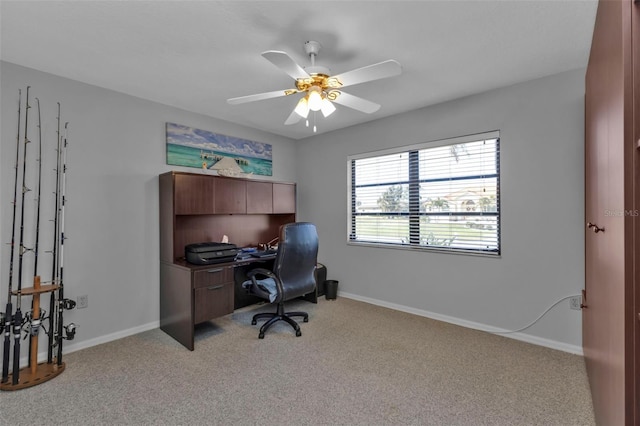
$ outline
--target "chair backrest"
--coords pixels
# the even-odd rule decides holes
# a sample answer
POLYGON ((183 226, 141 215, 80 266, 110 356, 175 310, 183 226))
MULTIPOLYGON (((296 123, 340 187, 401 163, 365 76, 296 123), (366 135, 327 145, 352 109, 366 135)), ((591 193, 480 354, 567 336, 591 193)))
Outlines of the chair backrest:
POLYGON ((287 300, 307 294, 313 291, 316 285, 315 270, 317 264, 318 238, 315 225, 307 222, 288 223, 280 227, 280 233, 277 256, 274 262, 273 272, 281 281, 283 288, 283 295, 278 299, 287 300))

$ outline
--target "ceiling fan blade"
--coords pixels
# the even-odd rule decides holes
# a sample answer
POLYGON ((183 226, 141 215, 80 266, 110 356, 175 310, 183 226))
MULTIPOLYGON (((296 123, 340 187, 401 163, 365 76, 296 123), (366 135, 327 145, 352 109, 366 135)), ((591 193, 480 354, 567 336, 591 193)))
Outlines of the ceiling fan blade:
POLYGON ((290 125, 298 123, 302 118, 294 109, 284 123, 286 125, 290 125))
POLYGON ((389 60, 367 66, 330 77, 330 80, 337 80, 340 84, 336 85, 336 88, 348 86, 399 75, 402 71, 402 66, 396 60, 389 60))
POLYGON ((287 74, 296 80, 300 78, 310 78, 309 74, 300 66, 286 53, 282 51, 266 51, 262 53, 262 56, 268 60, 276 66, 281 69, 287 74))
POLYGON ((342 105, 362 112, 371 114, 379 110, 381 105, 375 103, 353 95, 340 91, 332 91, 331 93, 339 92, 339 95, 332 101, 342 105))
POLYGON ((268 99, 284 96, 290 95, 298 91, 294 89, 287 89, 285 90, 281 90, 270 92, 263 93, 231 98, 226 101, 230 104, 235 105, 250 102, 268 99))

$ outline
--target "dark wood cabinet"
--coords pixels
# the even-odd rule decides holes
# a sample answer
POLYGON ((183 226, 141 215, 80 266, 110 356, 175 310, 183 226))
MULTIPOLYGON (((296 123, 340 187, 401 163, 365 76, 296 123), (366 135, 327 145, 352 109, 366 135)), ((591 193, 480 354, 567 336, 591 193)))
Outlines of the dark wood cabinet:
POLYGON ((184 247, 188 244, 219 241, 226 235, 238 247, 253 246, 270 241, 279 234, 279 226, 295 221, 295 184, 221 177, 201 174, 178 172, 168 172, 159 176, 160 212, 160 328, 190 350, 194 350, 194 325, 232 313, 234 309, 234 295, 239 291, 236 267, 245 267, 249 261, 200 266, 187 263, 184 258, 184 247))
POLYGON ((246 197, 246 181, 242 180, 226 178, 214 178, 215 193, 214 194, 214 214, 244 214, 247 212, 246 197))
POLYGON ((188 244, 213 241, 221 241, 225 234, 232 243, 240 247, 253 246, 270 241, 277 236, 281 225, 295 221, 296 185, 292 183, 274 182, 221 177, 200 174, 180 172, 169 172, 159 176, 160 204, 160 245, 161 261, 173 262, 184 259, 184 247, 188 244))
POLYGON ((216 318, 233 312, 234 307, 233 296, 234 286, 233 273, 233 267, 229 266, 213 266, 204 270, 192 271, 193 275, 192 279, 194 290, 194 324, 196 324, 216 318))
POLYGON ((246 186, 247 206, 247 214, 269 214, 273 213, 273 184, 270 182, 260 182, 248 181, 246 186))
POLYGON ((190 265, 185 262, 170 263, 161 261, 160 278, 160 328, 190 350, 194 350, 194 325, 217 318, 233 312, 234 304, 234 285, 233 274, 234 266, 229 264, 200 266, 190 265))
POLYGON ((273 213, 296 213, 296 187, 294 184, 278 183, 273 183, 273 213))
POLYGON ((175 176, 175 188, 174 192, 175 196, 175 214, 183 215, 184 214, 214 214, 214 201, 216 198, 216 186, 209 176, 184 174, 175 176))

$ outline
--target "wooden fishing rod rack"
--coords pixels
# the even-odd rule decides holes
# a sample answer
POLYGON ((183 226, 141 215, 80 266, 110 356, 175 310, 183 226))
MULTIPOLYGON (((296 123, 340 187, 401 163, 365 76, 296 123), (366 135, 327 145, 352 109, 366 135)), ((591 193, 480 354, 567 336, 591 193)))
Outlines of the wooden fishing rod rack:
MULTIPOLYGON (((18 390, 34 386, 45 382, 57 376, 63 372, 66 366, 63 361, 59 366, 55 358, 51 363, 45 362, 38 364, 37 359, 38 336, 31 336, 32 342, 32 349, 29 355, 29 366, 23 368, 19 370, 19 376, 20 380, 16 385, 12 384, 12 373, 9 373, 9 380, 5 383, 0 383, 0 390, 5 391, 9 391, 18 390)), ((38 319, 40 310, 40 298, 41 294, 52 293, 52 298, 54 292, 58 290, 60 286, 55 284, 41 285, 39 275, 34 278, 34 286, 21 289, 20 296, 33 296, 33 308, 34 316, 37 315, 34 319, 38 319)), ((12 291, 12 295, 18 296, 18 291, 12 291)))
POLYGON ((27 388, 43 383, 57 376, 64 371, 65 365, 62 361, 63 340, 72 340, 75 334, 75 324, 63 325, 63 313, 65 309, 73 309, 75 302, 64 298, 63 271, 64 212, 65 204, 67 129, 68 121, 64 125, 64 137, 61 133, 61 104, 57 102, 56 164, 54 224, 53 255, 51 280, 43 285, 37 267, 39 245, 43 155, 42 151, 43 145, 40 99, 35 96, 37 116, 36 126, 38 133, 37 158, 28 169, 27 145, 31 142, 28 136, 29 130, 30 86, 27 86, 23 120, 21 122, 22 108, 22 91, 18 90, 18 100, 15 172, 8 296, 4 327, 4 341, 2 357, 2 380, 0 380, 0 391, 9 391, 27 388), (37 164, 37 195, 35 199, 35 239, 33 248, 25 249, 23 231, 26 206, 25 194, 29 191, 26 182, 26 177, 37 164), (23 257, 28 250, 34 252, 33 267, 33 287, 22 288, 23 257), (38 364, 38 349, 39 333, 44 328, 43 319, 49 320, 47 350, 47 361, 38 364), (27 367, 20 368, 22 332, 28 326, 29 347, 27 367), (44 318, 40 308, 41 295, 49 293, 50 311, 48 317, 44 318), (19 246, 18 257, 17 290, 13 289, 14 268, 14 255, 19 246), (32 296, 32 305, 30 310, 26 310, 24 316, 21 308, 22 298, 32 296), (16 245, 15 238, 16 227, 20 229, 20 242, 16 245), (9 373, 10 357, 10 349, 13 343, 12 371, 9 373), (18 203, 18 189, 22 187, 21 200, 18 203), (53 356, 53 348, 57 348, 57 357, 53 356), (13 307, 17 305, 18 309, 13 314, 13 307), (24 129, 21 135, 20 129, 24 122, 24 129), (20 215, 16 213, 20 204, 20 215), (18 185, 20 176, 23 184, 18 185), (14 298, 18 304, 11 304, 14 298), (24 145, 21 150, 21 139, 24 145))

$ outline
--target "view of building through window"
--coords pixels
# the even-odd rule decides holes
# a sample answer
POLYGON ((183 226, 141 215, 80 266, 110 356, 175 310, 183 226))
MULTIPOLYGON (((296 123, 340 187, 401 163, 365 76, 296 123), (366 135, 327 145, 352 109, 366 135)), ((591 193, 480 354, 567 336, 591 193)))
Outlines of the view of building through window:
POLYGON ((488 135, 477 135, 473 138, 466 137, 464 143, 459 139, 421 144, 390 153, 362 155, 349 159, 350 171, 350 187, 349 242, 383 244, 462 251, 471 251, 500 254, 499 187, 499 138, 496 131, 488 135))

